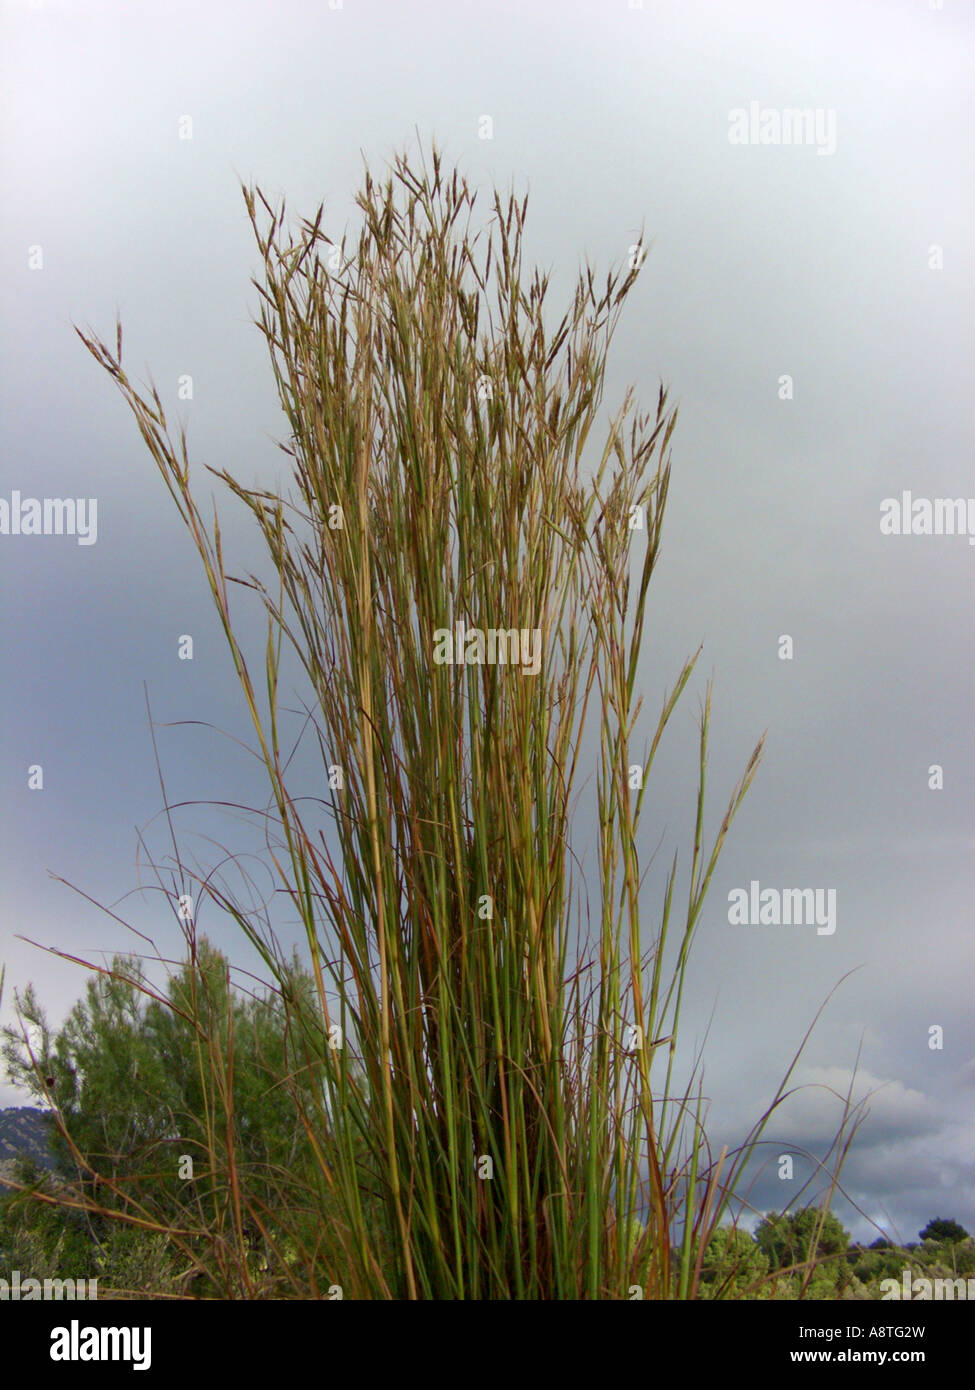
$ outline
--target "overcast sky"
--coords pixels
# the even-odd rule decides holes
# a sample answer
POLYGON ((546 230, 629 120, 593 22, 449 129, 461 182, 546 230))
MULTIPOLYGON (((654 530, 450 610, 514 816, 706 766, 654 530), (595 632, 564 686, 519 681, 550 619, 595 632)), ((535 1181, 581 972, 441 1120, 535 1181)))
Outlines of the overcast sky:
MULTIPOLYGON (((688 1057, 702 1040, 712 1142, 736 1142, 767 1105, 816 1011, 842 977, 796 1072, 808 1085, 774 1121, 754 1204, 782 1208, 828 1146, 861 1044, 857 1096, 879 1087, 842 1179, 865 1216, 905 1241, 936 1214, 975 1228, 973 588, 975 549, 964 535, 882 534, 883 500, 975 498, 972 394, 975 13, 959 0, 829 0, 445 3, 64 0, 2 0, 0 268, 0 498, 97 498, 97 537, 0 534, 3 657, 1 957, 11 986, 35 980, 54 1020, 82 993, 87 972, 17 938, 94 959, 137 945, 119 923, 50 875, 58 875, 175 951, 178 938, 160 895, 139 894, 138 829, 158 859, 167 853, 143 684, 158 723, 199 720, 246 739, 249 725, 198 560, 123 400, 74 335, 73 322, 111 339, 121 312, 128 368, 187 420, 191 458, 270 483, 284 459, 272 442, 286 433, 256 315, 258 255, 238 184, 253 181, 302 216, 326 201, 325 230, 342 233, 363 173, 433 135, 488 204, 492 185, 529 193, 526 246, 567 301, 579 264, 620 265, 644 224, 652 250, 614 340, 603 407, 608 416, 630 382, 649 408, 662 376, 680 409, 662 560, 652 587, 640 686, 655 713, 689 653, 705 648, 657 763, 645 818, 647 860, 663 830, 686 870, 694 826, 696 713, 709 676, 715 677, 708 824, 712 834, 758 736, 768 729, 767 756, 728 841, 701 920, 682 1025, 688 1057), (835 891, 835 928, 730 923, 729 893, 764 888, 835 891), (797 1155, 793 1184, 777 1178, 778 1154, 797 1155), (176 659, 181 633, 195 635, 195 660, 176 659), (193 376, 193 401, 177 402, 180 375, 193 376), (32 765, 43 766, 43 791, 27 786, 32 765)), ((238 745, 199 724, 157 730, 169 800, 260 801, 265 788, 238 745)), ((177 821, 201 862, 255 842, 244 825, 191 807, 177 821)), ((258 548, 239 508, 221 499, 225 546, 243 570, 258 548)), ((249 963, 235 930, 214 917, 200 924, 236 961, 249 963)), ((834 1208, 858 1238, 877 1232, 841 1199, 834 1208)), ((661 898, 651 882, 644 902, 649 942, 661 898)), ((0 1105, 27 1099, 0 1084, 0 1105)))

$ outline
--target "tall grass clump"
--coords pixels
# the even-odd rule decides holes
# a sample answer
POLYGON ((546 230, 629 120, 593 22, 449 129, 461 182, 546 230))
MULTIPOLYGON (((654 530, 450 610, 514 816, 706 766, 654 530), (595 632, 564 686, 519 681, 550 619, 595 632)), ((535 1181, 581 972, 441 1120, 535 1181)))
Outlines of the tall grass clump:
MULTIPOLYGON (((123 368, 120 324, 113 349, 92 334, 79 335, 121 390, 199 552, 266 767, 277 831, 273 863, 304 932, 314 980, 313 996, 289 997, 271 936, 210 879, 200 888, 235 918, 279 984, 321 1090, 294 1089, 328 1209, 315 1252, 348 1298, 549 1299, 695 1296, 702 1255, 748 1154, 710 1159, 697 1083, 676 1085, 678 1025, 690 947, 719 852, 760 760, 758 744, 708 850, 703 839, 710 689, 701 715, 699 770, 686 896, 678 902, 676 853, 652 921, 644 908, 640 814, 656 750, 697 658, 681 669, 649 737, 636 745, 639 661, 649 587, 659 557, 676 416, 661 385, 654 411, 639 413, 629 390, 589 456, 611 339, 640 265, 596 279, 587 267, 563 318, 549 322, 546 276, 523 272, 521 242, 527 203, 495 194, 488 229, 470 235, 475 195, 433 148, 432 167, 399 156, 382 184, 367 172, 357 202, 363 218, 354 255, 325 235, 322 208, 294 232, 259 190, 242 189, 263 262, 260 320, 288 427, 289 492, 261 489, 212 468, 251 514, 265 542, 275 582, 227 574, 218 520, 208 523, 192 482, 184 428, 174 445, 159 392, 140 393, 123 368), (315 824, 289 761, 279 679, 288 649, 308 678, 320 769, 311 791, 328 806, 329 835, 315 824), (571 831, 575 804, 594 770, 598 883, 583 890, 571 831), (229 582, 247 585, 266 610, 267 640, 248 660, 231 609, 229 582), (506 633, 508 662, 483 660, 468 637, 459 662, 444 660, 457 626, 506 633), (514 630, 540 634, 538 670, 518 664, 514 630)), ((277 1209, 256 1213, 262 1224, 287 1222, 287 1188, 277 1209)))

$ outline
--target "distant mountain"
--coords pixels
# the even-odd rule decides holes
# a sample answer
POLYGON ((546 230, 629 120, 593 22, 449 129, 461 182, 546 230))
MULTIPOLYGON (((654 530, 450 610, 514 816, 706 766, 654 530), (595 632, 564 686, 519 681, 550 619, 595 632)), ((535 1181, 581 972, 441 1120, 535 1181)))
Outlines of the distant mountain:
POLYGON ((52 1170, 55 1165, 50 1146, 52 1119, 50 1112, 35 1107, 19 1107, 0 1110, 0 1177, 12 1172, 13 1161, 22 1157, 30 1157, 41 1167, 52 1170))

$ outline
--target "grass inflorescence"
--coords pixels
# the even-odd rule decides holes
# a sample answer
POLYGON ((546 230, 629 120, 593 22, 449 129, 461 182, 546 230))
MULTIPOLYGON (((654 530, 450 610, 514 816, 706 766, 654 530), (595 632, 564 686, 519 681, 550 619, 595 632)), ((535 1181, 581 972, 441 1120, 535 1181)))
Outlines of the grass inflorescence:
MULTIPOLYGON (((591 452, 611 339, 640 265, 597 279, 585 268, 565 316, 550 324, 547 276, 525 274, 520 247, 527 202, 495 195, 488 233, 470 234, 474 195, 434 148, 431 167, 399 157, 383 184, 366 173, 355 254, 325 236, 322 207, 293 234, 258 189, 242 189, 264 265, 260 319, 288 428, 289 492, 252 488, 222 469, 217 474, 251 513, 265 541, 275 583, 228 576, 218 519, 209 524, 194 494, 184 429, 174 445, 158 391, 140 394, 123 368, 120 324, 113 349, 90 333, 80 337, 119 386, 199 552, 267 770, 276 829, 274 868, 303 929, 311 985, 300 988, 268 931, 209 878, 199 884, 259 950, 276 989, 289 1044, 264 1062, 292 1109, 303 1158, 291 1173, 279 1162, 254 1185, 234 1131, 232 1008, 217 1028, 185 992, 179 996, 208 1099, 210 1206, 186 1214, 182 1237, 219 1288, 256 1297, 244 1232, 261 1231, 265 1271, 278 1295, 338 1285, 345 1297, 431 1299, 694 1298, 703 1255, 762 1127, 736 1155, 709 1153, 699 1077, 678 1087, 677 1037, 689 952, 720 849, 760 762, 758 743, 708 849, 703 834, 711 690, 704 701, 686 903, 679 903, 676 853, 653 922, 647 920, 639 822, 655 754, 697 658, 679 672, 648 740, 637 746, 639 662, 649 588, 660 553, 676 416, 661 385, 653 411, 639 413, 629 390, 591 452), (279 684, 285 647, 307 676, 331 834, 321 834, 291 784, 279 684), (458 626, 507 634, 539 634, 541 660, 532 672, 509 660, 435 660, 437 636, 458 626), (268 627, 261 668, 247 658, 230 610, 229 582, 248 585, 263 603, 268 627), (595 781, 597 887, 584 894, 571 827, 582 785, 595 781)), ((140 1220, 151 1224, 151 1189, 142 1187, 140 1220)))

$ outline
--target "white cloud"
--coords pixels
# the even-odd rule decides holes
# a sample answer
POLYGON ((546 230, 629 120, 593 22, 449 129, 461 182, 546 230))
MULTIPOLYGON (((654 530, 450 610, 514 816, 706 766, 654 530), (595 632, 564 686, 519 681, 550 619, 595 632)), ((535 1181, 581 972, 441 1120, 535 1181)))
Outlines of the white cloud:
POLYGON ((845 1100, 850 1095, 851 1110, 862 1106, 863 1122, 857 1133, 856 1146, 863 1147, 930 1133, 939 1123, 939 1108, 927 1096, 896 1079, 885 1080, 865 1070, 859 1070, 851 1086, 851 1068, 835 1066, 803 1068, 797 1075, 797 1088, 777 1111, 772 1123, 776 1133, 793 1138, 807 1147, 816 1148, 831 1141, 842 1123, 845 1100))

